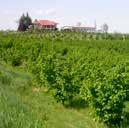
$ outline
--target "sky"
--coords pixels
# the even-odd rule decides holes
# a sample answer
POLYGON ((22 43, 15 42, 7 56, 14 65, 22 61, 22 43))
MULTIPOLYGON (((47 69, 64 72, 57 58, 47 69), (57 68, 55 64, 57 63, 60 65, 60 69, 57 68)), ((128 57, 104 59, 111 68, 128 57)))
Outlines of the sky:
POLYGON ((30 16, 33 20, 38 19, 46 19, 55 21, 59 23, 59 27, 61 27, 67 25, 75 25, 81 21, 82 25, 89 26, 94 26, 95 21, 96 21, 97 27, 99 30, 102 25, 102 24, 107 23, 109 27, 109 31, 112 32, 116 32, 129 33, 129 0, 0 0, 0 30, 12 29, 15 30, 17 29, 19 19, 22 14, 28 12, 30 16))

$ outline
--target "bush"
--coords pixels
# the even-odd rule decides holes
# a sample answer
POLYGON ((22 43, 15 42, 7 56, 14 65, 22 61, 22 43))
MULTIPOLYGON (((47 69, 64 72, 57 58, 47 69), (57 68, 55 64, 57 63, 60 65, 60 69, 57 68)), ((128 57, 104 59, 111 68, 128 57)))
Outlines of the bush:
POLYGON ((16 54, 12 59, 12 66, 20 66, 22 63, 21 57, 20 56, 16 56, 16 54))
POLYGON ((91 79, 86 80, 85 82, 85 86, 82 88, 81 93, 84 99, 89 101, 89 103, 94 109, 97 116, 106 123, 108 124, 117 125, 115 124, 119 125, 123 118, 123 110, 125 106, 124 107, 124 102, 127 95, 127 93, 126 93, 129 87, 129 84, 126 79, 127 79, 125 68, 120 66, 117 66, 107 71, 103 72, 103 77, 98 78, 91 81, 91 79))
POLYGON ((79 78, 78 80, 75 73, 78 71, 75 68, 74 64, 71 63, 72 60, 68 60, 70 59, 65 57, 56 58, 56 56, 54 55, 50 56, 48 56, 48 57, 45 61, 42 66, 41 75, 40 75, 42 80, 43 80, 52 92, 52 93, 57 100, 57 101, 61 101, 64 104, 65 101, 73 100, 72 99, 75 95, 79 94, 79 87, 80 89, 79 78))

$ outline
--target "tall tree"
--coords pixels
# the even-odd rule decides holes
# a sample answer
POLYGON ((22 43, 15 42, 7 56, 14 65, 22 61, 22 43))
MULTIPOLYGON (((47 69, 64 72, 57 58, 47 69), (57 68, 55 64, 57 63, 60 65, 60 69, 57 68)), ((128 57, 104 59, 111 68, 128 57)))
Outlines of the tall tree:
POLYGON ((25 19, 24 24, 25 22, 25 24, 28 29, 28 26, 32 25, 32 21, 28 13, 27 12, 25 19))
POLYGON ((19 22, 18 31, 25 31, 26 29, 24 22, 25 16, 24 14, 23 14, 20 19, 19 22))
POLYGON ((27 12, 26 16, 23 14, 20 19, 19 22, 18 31, 26 31, 28 28, 32 23, 32 21, 28 13, 27 12))

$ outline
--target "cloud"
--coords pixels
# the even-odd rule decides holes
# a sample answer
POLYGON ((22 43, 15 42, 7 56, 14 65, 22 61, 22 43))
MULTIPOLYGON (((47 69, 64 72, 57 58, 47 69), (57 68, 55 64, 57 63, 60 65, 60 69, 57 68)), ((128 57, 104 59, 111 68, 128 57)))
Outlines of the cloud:
POLYGON ((49 8, 51 9, 47 9, 45 12, 45 14, 51 16, 55 16, 56 14, 56 10, 53 8, 49 8))
POLYGON ((35 12, 35 14, 40 16, 43 15, 44 15, 44 11, 40 9, 40 10, 33 11, 34 14, 35 12))

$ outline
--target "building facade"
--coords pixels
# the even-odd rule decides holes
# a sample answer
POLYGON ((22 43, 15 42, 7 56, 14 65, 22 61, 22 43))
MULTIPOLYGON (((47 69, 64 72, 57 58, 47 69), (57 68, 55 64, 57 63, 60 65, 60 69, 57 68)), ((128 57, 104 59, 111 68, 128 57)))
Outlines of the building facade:
POLYGON ((57 25, 59 24, 53 21, 47 20, 35 20, 33 23, 33 28, 38 29, 42 29, 53 30, 57 29, 57 25))

